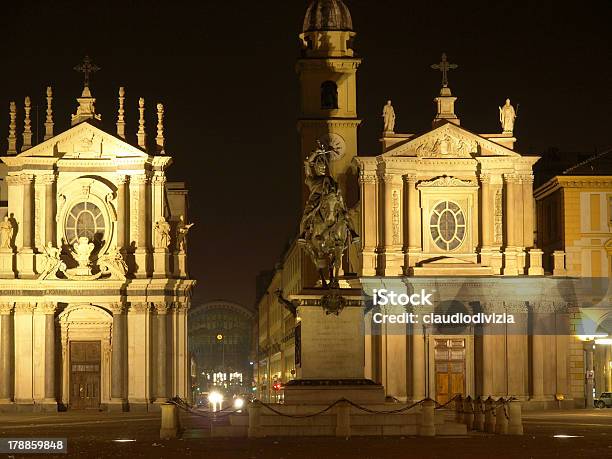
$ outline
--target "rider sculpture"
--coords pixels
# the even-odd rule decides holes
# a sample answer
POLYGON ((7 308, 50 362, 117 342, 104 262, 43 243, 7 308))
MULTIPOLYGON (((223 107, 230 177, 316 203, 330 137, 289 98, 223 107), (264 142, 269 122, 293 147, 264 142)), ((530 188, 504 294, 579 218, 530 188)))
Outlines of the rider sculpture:
POLYGON ((318 142, 317 149, 311 154, 305 162, 305 182, 310 192, 304 211, 300 226, 300 234, 298 242, 304 246, 316 265, 321 277, 323 287, 338 287, 338 275, 342 260, 342 255, 351 243, 359 242, 359 238, 354 229, 343 198, 336 181, 330 174, 329 165, 331 150, 318 142))

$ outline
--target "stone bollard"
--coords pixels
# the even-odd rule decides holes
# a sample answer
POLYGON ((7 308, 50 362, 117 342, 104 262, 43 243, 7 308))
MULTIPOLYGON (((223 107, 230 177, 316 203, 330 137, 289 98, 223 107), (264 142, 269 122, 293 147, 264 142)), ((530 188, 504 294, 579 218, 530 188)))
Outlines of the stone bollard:
POLYGON ((473 430, 474 418, 474 410, 471 396, 468 395, 463 402, 463 411, 464 413, 463 418, 467 428, 467 432, 473 430))
POLYGON ((506 416, 507 414, 504 398, 499 398, 498 405, 496 409, 496 416, 495 433, 504 435, 508 433, 508 420, 506 416))
POLYGON ((509 435, 523 435, 522 414, 522 409, 520 401, 516 400, 511 400, 508 405, 509 424, 507 432, 509 435))
POLYGON ((350 405, 342 400, 335 408, 336 412, 336 437, 351 437, 350 412, 350 405))
POLYGON ((260 437, 264 436, 261 426, 261 405, 258 400, 250 403, 248 410, 249 419, 248 436, 249 438, 260 437))
POLYGON ((161 418, 160 439, 167 440, 177 438, 180 426, 179 421, 178 408, 175 404, 171 403, 165 403, 161 405, 161 418))
POLYGON ((459 423, 463 423, 464 422, 463 413, 463 404, 461 395, 457 395, 454 402, 455 408, 455 421, 459 423))
POLYGON ((473 429, 479 431, 484 431, 485 421, 484 406, 481 398, 479 395, 474 402, 474 422, 473 429))
POLYGON ((490 433, 494 433, 496 424, 495 411, 494 401, 490 395, 485 402, 484 407, 485 407, 484 422, 484 428, 485 432, 490 433))
POLYGON ((428 398, 421 405, 421 419, 418 431, 418 436, 435 436, 436 432, 435 423, 435 405, 434 401, 428 398))

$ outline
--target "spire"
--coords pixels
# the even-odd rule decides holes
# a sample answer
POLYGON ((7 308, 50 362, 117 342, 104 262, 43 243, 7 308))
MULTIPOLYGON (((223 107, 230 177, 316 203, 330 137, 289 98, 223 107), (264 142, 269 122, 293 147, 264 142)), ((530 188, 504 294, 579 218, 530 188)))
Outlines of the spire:
POLYGON ((46 113, 45 130, 44 141, 52 137, 53 137, 53 129, 54 125, 52 115, 53 111, 52 110, 52 88, 48 85, 46 92, 47 106, 46 113))
POLYGON ((31 126, 30 114, 31 108, 31 104, 30 97, 26 95, 24 102, 24 111, 25 113, 24 122, 23 143, 20 151, 24 151, 31 148, 32 135, 31 126))
POLYGON ((437 106, 437 112, 432 124, 436 127, 446 120, 458 125, 461 123, 454 111, 454 104, 457 99, 458 98, 453 96, 448 85, 448 71, 458 68, 458 65, 454 64, 448 62, 446 54, 442 53, 441 59, 440 63, 431 65, 431 69, 439 70, 442 74, 442 87, 439 96, 434 99, 437 106))
POLYGON ((125 129, 124 112, 124 108, 125 92, 124 87, 120 87, 119 90, 118 97, 119 103, 117 124, 117 135, 125 140, 125 129))
POLYGON ((139 100, 139 127, 137 135, 138 139, 138 144, 141 148, 146 149, 146 135, 145 131, 144 108, 144 98, 141 97, 139 100))
POLYGON ((17 142, 16 135, 16 103, 12 100, 9 105, 10 122, 9 127, 8 145, 7 154, 17 154, 16 143, 17 142))
POLYGON ((164 137, 163 132, 164 128, 163 125, 163 121, 164 109, 163 104, 159 103, 157 105, 157 131, 156 142, 158 151, 162 154, 164 154, 164 137))
POLYGON ((85 56, 83 63, 74 67, 74 70, 84 73, 84 87, 80 98, 76 98, 79 104, 76 114, 72 115, 71 120, 71 125, 73 126, 88 119, 101 120, 101 115, 96 114, 94 104, 96 99, 92 97, 89 85, 90 74, 96 72, 101 69, 97 65, 93 64, 88 56, 85 56))

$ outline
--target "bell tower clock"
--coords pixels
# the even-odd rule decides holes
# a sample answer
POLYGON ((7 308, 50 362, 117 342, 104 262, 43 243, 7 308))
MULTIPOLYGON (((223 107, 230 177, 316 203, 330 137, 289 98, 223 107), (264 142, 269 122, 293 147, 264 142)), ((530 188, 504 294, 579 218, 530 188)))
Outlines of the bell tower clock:
MULTIPOLYGON (((335 152, 330 159, 330 172, 338 182, 349 206, 353 205, 357 198, 357 181, 354 177, 352 160, 357 154, 357 129, 361 121, 357 117, 356 94, 356 74, 361 60, 353 55, 352 42, 355 35, 349 10, 341 0, 312 0, 307 9, 301 35, 301 56, 297 63, 296 69, 299 76, 301 101, 298 128, 300 136, 300 153, 302 160, 306 159, 319 141, 333 148, 335 152)), ((307 198, 307 191, 303 189, 303 198, 307 198)))

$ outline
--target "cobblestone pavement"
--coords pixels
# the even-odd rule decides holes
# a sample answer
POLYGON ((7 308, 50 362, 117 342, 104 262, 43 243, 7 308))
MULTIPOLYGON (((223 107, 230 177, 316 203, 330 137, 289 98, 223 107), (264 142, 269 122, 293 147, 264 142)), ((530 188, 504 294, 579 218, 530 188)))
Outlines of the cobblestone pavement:
MULTIPOLYGON (((390 458, 437 458, 441 457, 464 458, 539 458, 548 457, 597 458, 612 457, 612 409, 526 413, 524 417, 525 436, 497 436, 475 433, 462 437, 439 437, 433 438, 411 437, 354 437, 349 440, 336 438, 305 438, 226 439, 209 437, 210 425, 206 419, 192 416, 184 417, 185 433, 181 440, 159 441, 160 414, 148 413, 92 413, 74 412, 47 414, 0 414, 0 437, 22 437, 43 436, 68 438, 68 457, 90 458, 113 458, 128 457, 165 458, 200 457, 219 459, 293 459, 362 458, 367 459, 390 458), (572 435, 572 438, 555 438, 554 435, 572 435), (119 443, 115 440, 136 440, 119 443)), ((66 455, 31 455, 30 457, 67 457, 66 455)), ((15 458, 29 456, 15 455, 15 458)))

